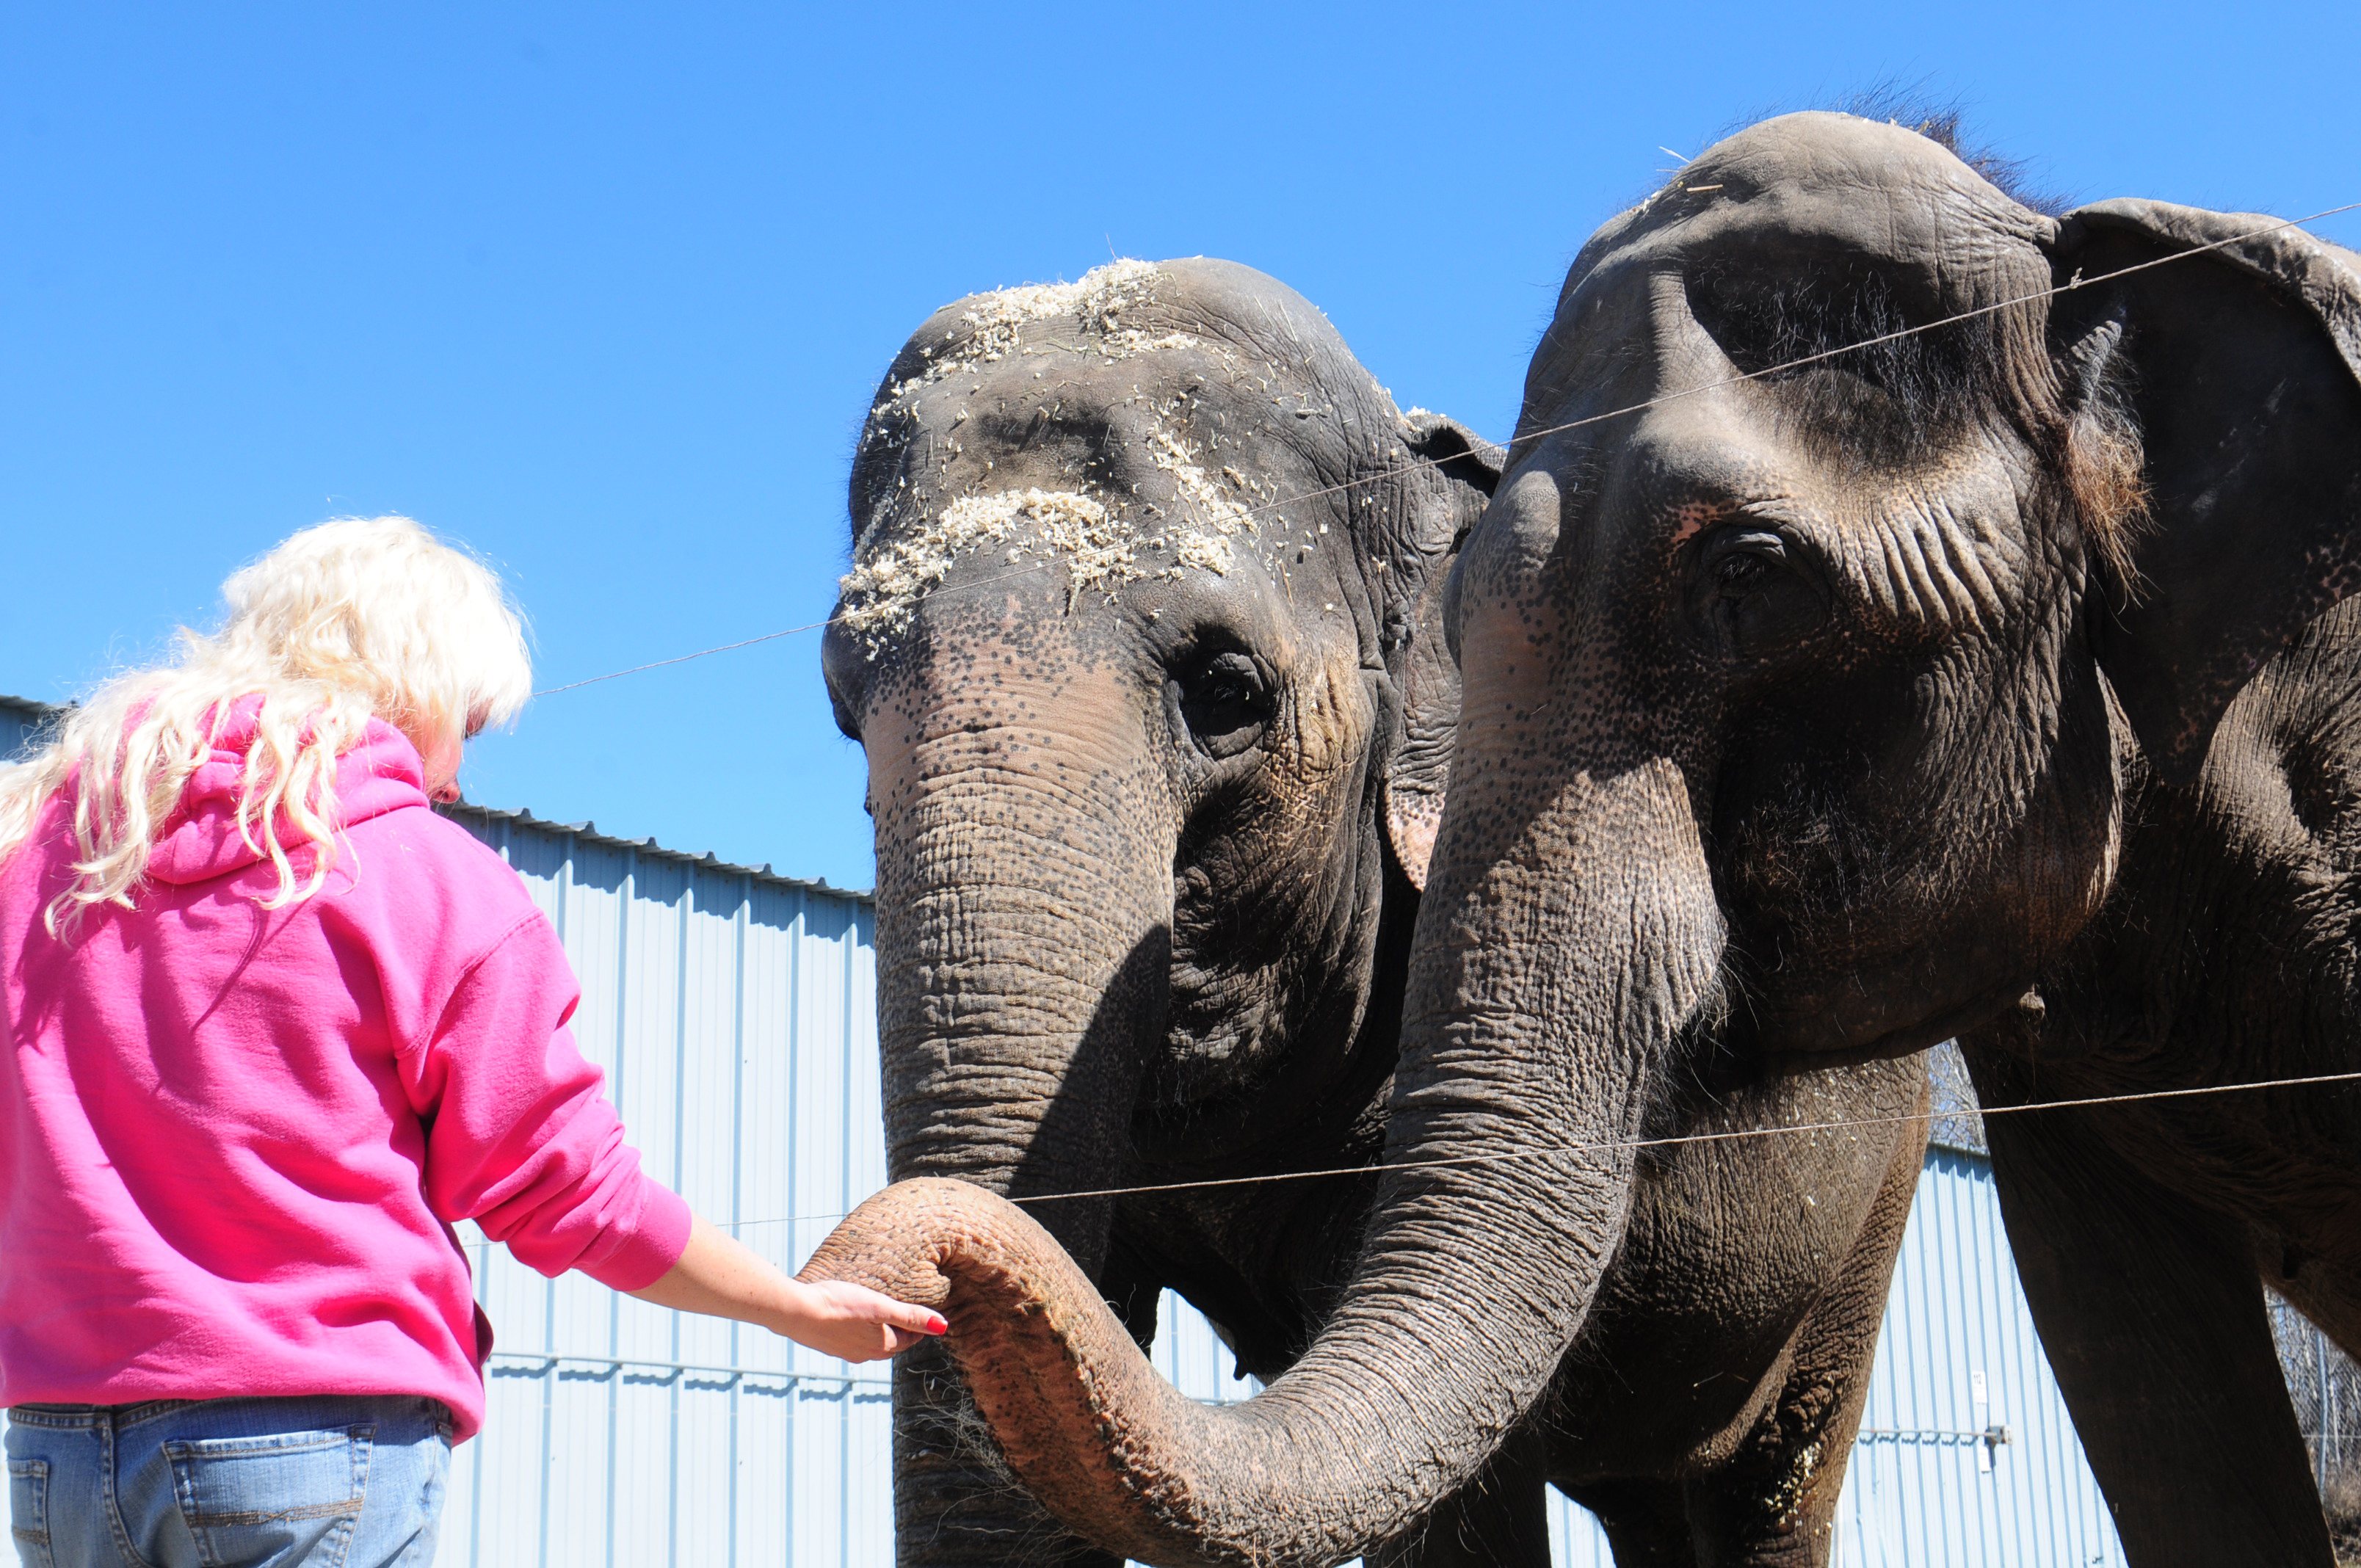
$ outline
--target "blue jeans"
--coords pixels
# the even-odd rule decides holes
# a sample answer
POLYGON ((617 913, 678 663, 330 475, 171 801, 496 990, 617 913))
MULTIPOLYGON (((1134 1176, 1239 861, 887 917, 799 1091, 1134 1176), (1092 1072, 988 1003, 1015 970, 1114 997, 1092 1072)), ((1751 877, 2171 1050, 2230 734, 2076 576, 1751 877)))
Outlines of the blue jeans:
POLYGON ((450 1414, 439 1401, 421 1398, 322 1396, 154 1401, 123 1406, 19 1406, 10 1410, 5 1444, 13 1540, 25 1568, 423 1568, 433 1561, 450 1454, 450 1414))

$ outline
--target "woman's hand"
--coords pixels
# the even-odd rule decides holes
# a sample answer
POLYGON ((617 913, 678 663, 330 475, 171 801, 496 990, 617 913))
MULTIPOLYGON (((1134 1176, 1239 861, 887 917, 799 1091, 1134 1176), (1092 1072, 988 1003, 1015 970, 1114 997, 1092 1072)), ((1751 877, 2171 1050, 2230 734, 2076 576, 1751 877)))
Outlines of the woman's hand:
POLYGON ((698 1216, 681 1256, 664 1277, 631 1295, 663 1307, 755 1323, 827 1354, 855 1362, 877 1359, 907 1349, 925 1335, 944 1333, 948 1325, 940 1316, 926 1308, 904 1303, 861 1286, 842 1282, 800 1283, 698 1216))
POLYGON ((902 1302, 855 1283, 835 1281, 808 1284, 789 1280, 789 1300, 777 1318, 765 1324, 774 1332, 824 1354, 852 1363, 893 1355, 948 1329, 946 1321, 929 1309, 902 1302))

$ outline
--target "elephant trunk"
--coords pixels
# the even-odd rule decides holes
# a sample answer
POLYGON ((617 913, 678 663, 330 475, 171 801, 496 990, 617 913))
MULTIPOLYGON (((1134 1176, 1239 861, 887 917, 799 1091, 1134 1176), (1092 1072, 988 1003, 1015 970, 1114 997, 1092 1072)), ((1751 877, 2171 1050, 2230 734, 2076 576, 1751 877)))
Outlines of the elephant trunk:
MULTIPOLYGON (((1019 830, 979 819, 955 796, 933 805, 907 844, 880 845, 878 897, 879 1013, 888 1157, 894 1177, 952 1176, 1013 1197, 1109 1186, 1128 1159, 1130 1112, 1145 1040, 1161 1036, 1170 919, 1170 845, 1113 845, 1109 838, 1134 836, 1120 823, 1065 821, 1092 832, 1019 830), (1110 876, 1114 868, 1146 867, 1146 874, 1110 876)), ((1107 1204, 1103 1201, 1062 1205, 1049 1226, 1093 1272, 1103 1257, 1107 1204)))
MULTIPOLYGON (((878 839, 878 998, 889 1168, 895 1179, 951 1178, 994 1193, 1021 1196, 1116 1186, 1128 1164, 1128 1124, 1143 1035, 1160 1036, 1170 904, 1170 841, 1158 841, 1155 813, 1119 809, 1104 790, 1069 790, 1009 763, 1007 738, 960 713, 941 732, 872 762, 878 839)), ((1038 1550, 1057 1529, 1007 1478, 979 1435, 966 1393, 936 1345, 906 1355, 895 1371, 895 1491, 900 1559, 906 1568, 994 1560, 1038 1550)), ((1060 1243, 1096 1276, 1108 1248, 1112 1203, 1086 1199, 1043 1211, 1060 1243)), ((1068 748, 1106 762, 1106 745, 1068 748)))
POLYGON ((1634 1136, 1655 1065, 1706 996, 1719 948, 1719 925, 1680 774, 1658 762, 1536 792, 1512 780, 1455 790, 1421 920, 1388 1139, 1387 1175, 1354 1281, 1321 1337, 1296 1366, 1254 1400, 1221 1409, 1189 1402, 1157 1376, 1083 1276, 1025 1212, 973 1190, 939 1182, 904 1184, 872 1200, 814 1257, 812 1277, 851 1277, 946 1310, 954 1352, 1008 1462, 1051 1511, 1100 1545, 1157 1563, 1332 1564, 1385 1541, 1474 1475, 1536 1402, 1577 1331, 1629 1210, 1634 1136), (1628 851, 1610 858, 1573 852, 1603 832, 1628 851))

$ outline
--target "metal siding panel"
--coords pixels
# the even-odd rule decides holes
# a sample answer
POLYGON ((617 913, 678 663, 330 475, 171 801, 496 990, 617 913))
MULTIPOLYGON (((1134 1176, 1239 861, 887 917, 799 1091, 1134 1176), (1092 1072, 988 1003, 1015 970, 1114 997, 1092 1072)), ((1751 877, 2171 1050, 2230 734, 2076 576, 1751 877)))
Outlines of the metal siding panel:
MULTIPOLYGON (((792 1268, 786 1217, 793 1213, 789 1157, 793 1131, 790 1097, 791 999, 788 983, 795 895, 754 883, 749 887, 742 922, 743 1042, 740 1202, 740 1240, 774 1263, 792 1268)), ((796 1403, 794 1384, 778 1377, 750 1377, 741 1400, 741 1444, 739 1458, 740 1562, 792 1562, 791 1506, 796 1403)), ((752 1331, 741 1337, 740 1365, 779 1372, 789 1367, 789 1341, 752 1331)))
MULTIPOLYGON (((794 953, 796 983, 792 1062, 795 1116, 795 1240, 791 1255, 799 1260, 830 1232, 838 1215, 851 1209, 848 1141, 852 1130, 847 1102, 848 1031, 847 960, 840 943, 814 927, 814 911, 807 905, 798 912, 794 953)), ((796 1346, 793 1365, 800 1371, 823 1374, 840 1372, 840 1363, 796 1346)))
POLYGON ((1548 1494, 1547 1507, 1554 1568, 1613 1568, 1613 1555, 1606 1536, 1594 1516, 1553 1487, 1548 1494))
MULTIPOLYGON (((675 1188, 701 1215, 731 1223, 735 1151, 730 1131, 735 1119, 736 1063, 735 890, 716 887, 710 872, 693 869, 686 877, 677 907, 679 953, 676 1041, 680 1101, 676 1112, 680 1179, 675 1188)), ((719 1565, 730 1561, 733 1508, 735 1377, 685 1375, 678 1390, 679 1431, 675 1482, 680 1563, 719 1565)), ((708 1366, 734 1367, 738 1324, 702 1315, 675 1314, 676 1360, 708 1366)))
MULTIPOLYGON (((1962 1228, 1956 1186, 1938 1180, 1934 1187, 1933 1222, 1943 1239, 1937 1288, 1930 1293, 1928 1316, 1940 1328, 1917 1348, 1923 1353, 1916 1360, 1925 1398, 1921 1424, 1945 1432, 1965 1427, 1960 1384, 1968 1375, 1960 1364, 1973 1309, 1968 1257, 1961 1255, 1962 1228)), ((1927 1507, 1928 1528, 1935 1532, 1930 1547, 1942 1552, 1944 1561, 1967 1561, 1967 1512, 1976 1501, 1971 1492, 1963 1498, 1954 1452, 1938 1444, 1922 1445, 1919 1490, 1927 1507)))
POLYGON ((889 1388, 873 1384, 856 1386, 850 1420, 849 1450, 855 1457, 848 1499, 851 1527, 846 1544, 845 1562, 858 1565, 891 1563, 895 1556, 891 1456, 891 1400, 889 1388))
POLYGON ((851 1121, 859 1133, 852 1146, 854 1190, 865 1194, 886 1185, 886 1155, 883 1140, 882 1085, 875 1003, 875 960, 872 913, 867 906, 839 901, 830 911, 840 925, 834 937, 846 954, 847 1006, 852 1064, 851 1121))
POLYGON ((1238 1379, 1233 1354, 1202 1314, 1177 1294, 1168 1289, 1159 1297, 1157 1331, 1149 1354, 1153 1365, 1176 1388, 1191 1398, 1211 1403, 1235 1403, 1249 1398, 1262 1387, 1257 1379, 1238 1379))
MULTIPOLYGON (((542 1376, 544 1486, 536 1563, 604 1563, 614 1528, 609 1510, 619 1420, 616 1367, 572 1358, 549 1362, 542 1376)), ((615 1019, 628 951, 622 925, 633 872, 628 858, 617 850, 511 831, 511 862, 563 855, 562 868, 545 879, 546 894, 584 993, 572 1025, 577 1048, 606 1073, 611 1094, 630 1069, 615 1019)), ((583 1277, 570 1274, 551 1283, 544 1351, 551 1355, 613 1356, 617 1313, 614 1295, 583 1277)))
POLYGON ((1862 1440, 1856 1445, 1839 1517, 1835 1562, 1846 1568, 1935 1563, 1964 1568, 2003 1568, 2031 1562, 2113 1565, 2123 1560, 2051 1375, 2039 1349, 2004 1237, 1988 1166, 1982 1159, 1938 1149, 1928 1156, 1901 1253, 1872 1375, 1862 1440), (2014 1441, 1997 1449, 1990 1472, 1978 1467, 1982 1444, 1970 1436, 1990 1423, 2009 1425, 2014 1441), (1985 1374, 1988 1403, 1980 1413, 1972 1396, 1975 1372, 1985 1374))

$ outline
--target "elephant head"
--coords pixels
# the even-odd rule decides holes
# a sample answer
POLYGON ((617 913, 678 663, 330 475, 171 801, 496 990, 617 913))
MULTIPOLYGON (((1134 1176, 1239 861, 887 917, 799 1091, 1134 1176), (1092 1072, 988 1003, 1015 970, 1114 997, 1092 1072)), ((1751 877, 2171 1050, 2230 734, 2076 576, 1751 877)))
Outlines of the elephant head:
MULTIPOLYGON (((1414 635, 1433 616, 1450 552, 1488 500, 1498 456, 1448 419, 1398 410, 1322 315, 1293 291, 1243 266, 1197 260, 1112 263, 1074 283, 983 294, 945 306, 911 338, 882 384, 859 444, 850 493, 857 544, 823 659, 840 727, 866 748, 876 840, 880 1020, 889 1161, 895 1177, 948 1176, 1019 1198, 1269 1168, 1323 1134, 1310 1107, 1362 1113, 1393 1064, 1401 956, 1439 813, 1457 676, 1437 634, 1414 635)), ((964 1509, 970 1536, 1024 1528, 929 1432, 951 1392, 906 1373, 896 1399, 905 1561, 975 1549, 944 1516, 964 1509)), ((1156 1281, 1134 1279, 1109 1201, 1082 1199, 1036 1211, 1104 1291, 1152 1326, 1156 1281)))
POLYGON ((1628 1210, 1633 1139, 1680 1080, 1914 1051, 2008 1005, 2107 895, 2130 778, 2188 778, 2229 697, 2258 662, 2350 587, 2361 546, 2361 291, 2349 256, 2266 220, 2126 201, 2054 216, 2025 205, 1929 137, 1840 115, 1797 115, 1755 126, 1702 155, 1670 187, 1600 230, 1576 259, 1532 367, 1510 466, 1449 579, 1443 613, 1460 659, 1462 704, 1446 805, 1415 937, 1382 1185, 1356 1274, 1319 1342, 1258 1399, 1216 1412, 1179 1402, 1126 1354, 1022 1223, 959 1190, 891 1192, 841 1234, 822 1265, 948 1301, 983 1406, 1021 1474, 1078 1527, 1157 1562, 1328 1563, 1381 1538, 1465 1477, 1483 1441, 1523 1418, 1573 1337, 1628 1210))
POLYGON ((1539 832, 1595 842, 1609 819, 1627 836, 1617 853, 1587 857, 1601 889, 1629 877, 1697 912, 1686 947, 1628 957, 1625 972, 1696 975, 1684 1019, 1739 1069, 1912 1052, 2010 1007, 2110 893, 2129 782, 2190 779, 2229 699, 2260 663, 2352 587, 2361 553, 2361 279, 2352 256, 2274 220, 2124 200, 2053 216, 2020 203, 1934 137, 1850 115, 1809 113, 1767 121, 1717 145, 1650 201, 1603 227, 1576 260, 1532 369, 1511 466, 1455 583, 1468 713, 1454 789, 1471 806, 1450 860, 1481 861, 1539 832), (1545 808, 1496 806, 1495 778, 1545 808), (1601 812, 1644 793, 1641 823, 1601 812))

